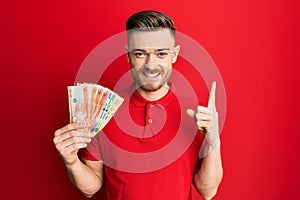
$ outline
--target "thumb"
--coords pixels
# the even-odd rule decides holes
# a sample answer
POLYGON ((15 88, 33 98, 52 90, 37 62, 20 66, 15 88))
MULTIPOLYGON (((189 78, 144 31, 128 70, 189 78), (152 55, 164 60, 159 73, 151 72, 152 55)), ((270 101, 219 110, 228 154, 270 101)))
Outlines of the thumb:
POLYGON ((193 119, 195 119, 195 111, 191 109, 187 109, 187 111, 186 111, 190 118, 191 117, 193 119))

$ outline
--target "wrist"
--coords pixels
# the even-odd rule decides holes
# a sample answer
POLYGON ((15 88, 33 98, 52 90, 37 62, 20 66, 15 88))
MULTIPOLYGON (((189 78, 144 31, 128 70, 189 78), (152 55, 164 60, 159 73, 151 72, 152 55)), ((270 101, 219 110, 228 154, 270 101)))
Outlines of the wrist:
POLYGON ((67 162, 64 163, 66 168, 69 170, 70 168, 70 170, 75 168, 79 166, 80 165, 80 161, 78 157, 76 157, 76 158, 73 162, 65 163, 67 162))
POLYGON ((218 137, 212 142, 207 142, 207 146, 208 148, 212 148, 219 147, 220 149, 220 144, 221 142, 219 137, 218 137))
POLYGON ((220 151, 221 147, 221 143, 220 139, 218 139, 213 142, 209 143, 208 141, 204 142, 203 146, 204 147, 200 149, 199 154, 199 158, 203 158, 212 153, 213 152, 220 151))

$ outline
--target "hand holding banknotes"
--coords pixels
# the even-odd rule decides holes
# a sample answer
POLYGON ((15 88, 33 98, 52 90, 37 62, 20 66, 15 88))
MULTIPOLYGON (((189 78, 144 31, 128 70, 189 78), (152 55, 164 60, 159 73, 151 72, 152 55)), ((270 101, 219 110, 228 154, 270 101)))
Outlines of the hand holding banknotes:
POLYGON ((78 157, 77 158, 77 153, 80 148, 85 148, 90 141, 91 143, 91 138, 101 131, 111 119, 123 101, 123 98, 111 90, 100 85, 84 83, 79 83, 75 86, 68 86, 69 113, 70 115, 70 124, 56 131, 53 141, 59 153, 63 159, 66 165, 70 165, 74 163, 78 157))
POLYGON ((57 150, 62 158, 65 164, 67 165, 71 165, 76 162, 78 158, 77 153, 79 149, 84 148, 88 145, 87 144, 91 141, 91 136, 90 132, 86 130, 86 124, 82 123, 73 123, 67 125, 62 128, 55 131, 55 133, 53 141, 57 150))

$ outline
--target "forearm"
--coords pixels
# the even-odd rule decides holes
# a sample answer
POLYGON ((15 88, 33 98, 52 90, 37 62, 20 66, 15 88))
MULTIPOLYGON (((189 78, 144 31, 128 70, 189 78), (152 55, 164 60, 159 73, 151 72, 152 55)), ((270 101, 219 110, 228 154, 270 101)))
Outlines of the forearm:
POLYGON ((102 172, 96 173, 88 166, 83 163, 78 159, 75 163, 70 166, 66 165, 66 167, 68 171, 69 177, 71 181, 84 195, 88 197, 92 197, 101 187, 103 182, 103 177, 102 172))
POLYGON ((218 144, 214 146, 212 150, 203 158, 201 166, 197 173, 195 174, 194 181, 198 191, 205 200, 209 200, 213 198, 214 197, 216 193, 223 176, 223 171, 221 157, 220 146, 220 142, 218 142, 218 144))

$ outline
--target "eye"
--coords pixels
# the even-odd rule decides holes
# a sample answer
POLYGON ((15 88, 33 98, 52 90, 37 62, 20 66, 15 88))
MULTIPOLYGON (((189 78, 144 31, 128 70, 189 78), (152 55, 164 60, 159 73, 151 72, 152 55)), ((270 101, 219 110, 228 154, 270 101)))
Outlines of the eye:
POLYGON ((142 58, 146 57, 146 54, 143 52, 134 52, 134 56, 137 58, 142 58))
POLYGON ((157 52, 157 57, 162 58, 166 57, 168 54, 168 52, 162 51, 158 53, 157 52))

